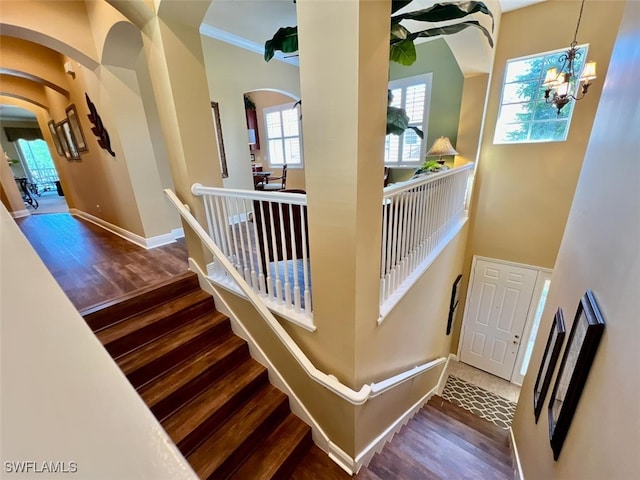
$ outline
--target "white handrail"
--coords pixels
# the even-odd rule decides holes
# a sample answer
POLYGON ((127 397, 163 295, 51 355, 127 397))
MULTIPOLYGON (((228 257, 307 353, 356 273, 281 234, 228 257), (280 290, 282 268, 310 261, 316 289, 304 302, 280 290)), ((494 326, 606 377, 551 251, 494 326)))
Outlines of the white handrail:
MULTIPOLYGON (((238 285, 262 317, 309 377, 348 402, 354 405, 361 405, 371 398, 384 392, 404 382, 429 369, 446 361, 446 358, 440 358, 422 365, 415 367, 381 382, 370 384, 365 384, 357 391, 343 384, 336 378, 317 369, 284 329, 269 310, 233 266, 188 209, 170 189, 165 189, 164 192, 183 218, 189 225, 222 266, 238 285)), ((207 188, 195 185, 191 189, 207 188)))
POLYGON ((427 175, 414 178, 401 182, 390 185, 384 188, 383 196, 386 198, 398 192, 409 189, 419 184, 432 182, 446 177, 451 175, 455 175, 464 170, 472 170, 475 164, 470 163, 463 166, 454 168, 447 170, 434 173, 427 175))
POLYGON ((226 197, 233 197, 245 199, 268 201, 281 202, 283 197, 282 193, 286 193, 287 203, 295 205, 307 205, 306 194, 285 192, 277 192, 245 190, 224 188, 224 189, 213 187, 206 187, 198 183, 194 183, 191 189, 192 193, 197 196, 200 196, 208 194, 213 195, 220 194, 222 191, 226 197))

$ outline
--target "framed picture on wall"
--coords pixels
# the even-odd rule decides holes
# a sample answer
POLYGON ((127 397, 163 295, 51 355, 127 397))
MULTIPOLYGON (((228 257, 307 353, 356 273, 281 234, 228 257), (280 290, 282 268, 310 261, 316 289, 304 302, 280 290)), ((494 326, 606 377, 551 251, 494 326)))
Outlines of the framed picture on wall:
POLYGON ((534 407, 535 421, 537 423, 547 394, 564 339, 566 331, 562 308, 558 308, 554 317, 538 373, 534 388, 534 407))
POLYGON ((220 166, 223 178, 228 178, 228 171, 224 146, 219 109, 219 106, 217 102, 211 102, 211 106, 213 110, 214 118, 215 135, 216 135, 218 145, 219 157, 220 166))
POLYGON ((60 140, 57 133, 55 124, 53 120, 49 120, 48 125, 49 131, 52 137, 53 141, 56 151, 59 156, 65 156, 65 151, 64 151, 60 140))
POLYGON ((64 131, 63 127, 62 122, 55 123, 55 130, 61 146, 63 153, 67 160, 72 160, 71 152, 64 131))
POLYGON ((549 431, 554 460, 558 459, 585 384, 603 333, 605 324, 592 292, 588 290, 580 301, 563 356, 548 407, 549 431))
POLYGON ((77 150, 80 152, 84 151, 88 151, 86 142, 80 123, 77 111, 75 105, 71 104, 66 110, 67 117, 77 150))
POLYGON ((69 121, 66 119, 61 122, 63 134, 68 146, 68 148, 70 155, 70 159, 77 160, 81 159, 75 140, 69 121))

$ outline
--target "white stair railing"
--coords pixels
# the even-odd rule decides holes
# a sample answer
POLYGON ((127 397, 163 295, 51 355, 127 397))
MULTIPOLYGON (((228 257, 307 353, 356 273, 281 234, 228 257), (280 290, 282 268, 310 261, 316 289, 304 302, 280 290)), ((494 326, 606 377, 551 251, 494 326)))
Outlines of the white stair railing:
POLYGON ((408 288, 431 263, 461 226, 467 217, 465 201, 470 176, 473 170, 473 163, 462 167, 421 177, 385 188, 383 200, 383 210, 380 299, 381 309, 381 319, 390 311, 408 288))
MULTIPOLYGON (((203 197, 209 235, 250 286, 262 299, 268 307, 292 321, 313 331, 310 265, 310 258, 308 245, 306 195, 297 193, 249 191, 207 187, 195 183, 192 188, 192 193, 203 197)), ((237 289, 235 282, 230 282, 226 271, 215 261, 208 273, 211 279, 220 283, 228 282, 228 287, 237 289)))
MULTIPOLYGON (((440 357, 426 363, 415 366, 393 376, 380 381, 362 385, 359 390, 355 390, 340 382, 335 376, 327 374, 319 370, 315 366, 276 319, 268 308, 266 308, 262 298, 251 288, 237 268, 228 260, 227 256, 216 244, 206 231, 172 190, 166 189, 165 193, 183 219, 191 228, 206 248, 220 264, 221 268, 225 269, 231 280, 235 282, 239 288, 287 350, 308 376, 328 390, 354 405, 362 405, 370 399, 398 386, 446 362, 446 358, 440 357)), ((192 189, 206 188, 196 183, 192 189)), ((195 264, 201 276, 202 268, 195 264)), ((210 277, 206 279, 211 283, 210 277)), ((235 320, 242 323, 241 319, 235 320)))

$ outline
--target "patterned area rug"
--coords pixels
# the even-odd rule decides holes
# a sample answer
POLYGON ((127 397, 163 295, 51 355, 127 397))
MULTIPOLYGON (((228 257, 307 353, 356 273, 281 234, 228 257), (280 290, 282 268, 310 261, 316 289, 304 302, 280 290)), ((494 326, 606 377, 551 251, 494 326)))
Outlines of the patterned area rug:
POLYGON ((467 410, 474 414, 491 422, 500 428, 507 429, 511 426, 516 407, 516 403, 513 402, 452 375, 449 375, 442 393, 442 397, 450 402, 467 410))

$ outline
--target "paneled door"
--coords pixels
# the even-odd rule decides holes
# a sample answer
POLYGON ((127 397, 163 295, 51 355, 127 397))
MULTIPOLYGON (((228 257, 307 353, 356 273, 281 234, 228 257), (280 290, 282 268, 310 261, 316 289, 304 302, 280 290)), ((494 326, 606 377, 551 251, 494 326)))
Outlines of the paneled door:
POLYGON ((462 343, 460 353, 461 361, 510 381, 531 302, 538 272, 537 270, 505 263, 476 259, 464 318, 462 343))

